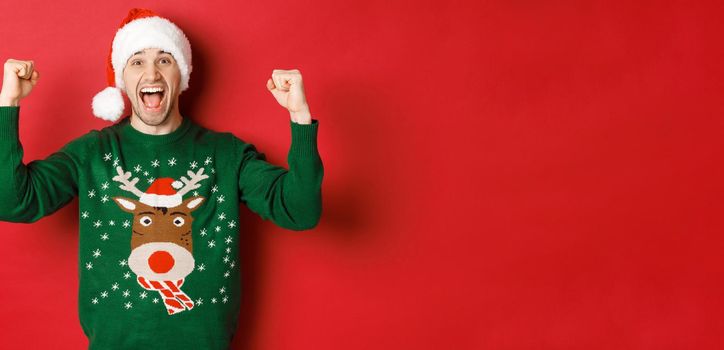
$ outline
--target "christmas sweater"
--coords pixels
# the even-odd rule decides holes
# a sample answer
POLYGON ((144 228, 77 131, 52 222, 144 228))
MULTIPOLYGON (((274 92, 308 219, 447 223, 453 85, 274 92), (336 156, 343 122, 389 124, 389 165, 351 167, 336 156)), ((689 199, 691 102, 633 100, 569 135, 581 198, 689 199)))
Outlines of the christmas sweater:
POLYGON ((240 307, 239 204, 243 203, 262 218, 289 230, 304 230, 317 226, 321 213, 321 187, 323 168, 317 148, 318 121, 313 119, 311 125, 291 122, 291 144, 288 156, 289 170, 266 162, 265 155, 233 134, 211 131, 186 118, 176 130, 164 135, 145 134, 131 127, 128 116, 111 126, 89 132, 71 141, 46 158, 23 164, 23 149, 18 137, 19 107, 0 107, 0 220, 29 223, 57 211, 77 195, 79 199, 79 319, 91 349, 228 349, 236 327, 240 307))

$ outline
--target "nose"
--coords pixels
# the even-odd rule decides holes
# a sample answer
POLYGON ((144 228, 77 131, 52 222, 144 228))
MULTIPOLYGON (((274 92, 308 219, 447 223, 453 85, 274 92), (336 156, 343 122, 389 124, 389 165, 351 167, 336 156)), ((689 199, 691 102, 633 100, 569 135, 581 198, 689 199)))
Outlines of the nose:
POLYGON ((169 271, 174 267, 175 261, 173 257, 169 252, 160 250, 161 251, 156 251, 149 256, 148 260, 148 264, 152 270, 156 273, 165 273, 169 271))
POLYGON ((159 75, 159 71, 155 64, 146 64, 144 71, 146 77, 151 79, 155 81, 158 77, 159 75))

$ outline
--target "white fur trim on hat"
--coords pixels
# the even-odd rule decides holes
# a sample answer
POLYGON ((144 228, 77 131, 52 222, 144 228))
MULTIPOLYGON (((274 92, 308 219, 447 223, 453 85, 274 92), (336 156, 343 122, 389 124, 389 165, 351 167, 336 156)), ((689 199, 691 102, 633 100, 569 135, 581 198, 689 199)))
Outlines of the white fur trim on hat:
POLYGON ((126 90, 123 79, 123 70, 128 60, 134 53, 147 48, 156 48, 171 53, 178 65, 181 75, 180 92, 188 88, 189 77, 192 70, 190 44, 184 33, 174 24, 168 20, 160 17, 146 17, 133 20, 118 30, 112 44, 112 50, 111 59, 115 77, 116 86, 122 90, 126 90))
POLYGON ((120 89, 113 87, 106 87, 106 88, 94 96, 92 102, 92 107, 94 115, 105 120, 115 121, 121 116, 124 111, 125 106, 122 94, 120 89))
POLYGON ((170 208, 178 206, 182 203, 182 199, 181 195, 176 194, 170 195, 163 195, 144 193, 139 200, 140 202, 153 207, 163 207, 170 208))

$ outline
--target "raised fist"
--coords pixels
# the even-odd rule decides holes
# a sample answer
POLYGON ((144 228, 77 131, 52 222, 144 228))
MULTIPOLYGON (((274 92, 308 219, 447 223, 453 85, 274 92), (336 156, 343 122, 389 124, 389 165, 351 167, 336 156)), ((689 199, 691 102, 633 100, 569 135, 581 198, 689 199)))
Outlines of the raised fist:
POLYGON ((4 68, 2 90, 0 90, 0 106, 18 106, 20 100, 29 95, 33 88, 37 83, 39 76, 39 72, 34 67, 34 62, 31 60, 21 60, 9 59, 4 63, 4 68))

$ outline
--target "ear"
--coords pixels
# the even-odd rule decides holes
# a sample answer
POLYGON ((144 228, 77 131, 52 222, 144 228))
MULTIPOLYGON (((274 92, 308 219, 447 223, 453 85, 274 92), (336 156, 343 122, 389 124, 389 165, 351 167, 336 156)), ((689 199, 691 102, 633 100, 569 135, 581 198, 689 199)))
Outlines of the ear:
POLYGON ((192 197, 186 200, 182 203, 182 206, 187 208, 190 209, 190 212, 196 210, 205 199, 206 198, 198 196, 196 197, 192 197))
POLYGON ((134 212, 138 207, 140 203, 139 202, 132 199, 127 198, 123 197, 113 197, 113 200, 118 204, 121 209, 125 211, 130 213, 134 213, 134 212))

